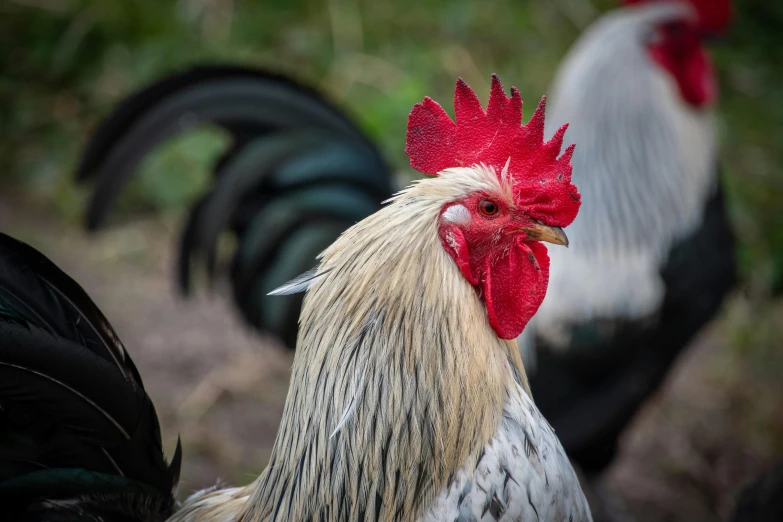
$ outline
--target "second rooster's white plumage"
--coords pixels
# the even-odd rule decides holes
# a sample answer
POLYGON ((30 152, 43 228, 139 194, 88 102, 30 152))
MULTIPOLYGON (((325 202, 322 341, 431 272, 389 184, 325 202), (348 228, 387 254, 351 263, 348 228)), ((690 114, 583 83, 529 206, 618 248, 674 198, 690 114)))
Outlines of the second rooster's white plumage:
POLYGON ((556 430, 570 457, 590 475, 602 471, 612 460, 621 434, 642 404, 657 390, 677 356, 718 311, 735 280, 733 240, 719 180, 714 108, 717 81, 703 39, 705 34, 726 29, 731 13, 729 0, 625 0, 635 4, 606 13, 581 35, 561 64, 553 84, 548 133, 555 132, 559 123, 570 122, 569 138, 580 145, 573 158, 574 179, 583 195, 583 209, 568 231, 573 245, 567 252, 553 251, 550 287, 540 310, 520 341, 538 405, 556 430))

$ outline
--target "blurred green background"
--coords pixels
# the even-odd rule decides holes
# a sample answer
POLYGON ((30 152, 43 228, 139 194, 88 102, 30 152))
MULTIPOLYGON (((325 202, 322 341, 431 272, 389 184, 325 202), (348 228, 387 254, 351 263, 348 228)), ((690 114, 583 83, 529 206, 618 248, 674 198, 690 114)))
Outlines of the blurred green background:
MULTIPOLYGON (((403 150, 407 111, 425 94, 448 100, 456 76, 462 76, 479 92, 485 92, 492 71, 519 87, 528 101, 544 94, 562 55, 584 27, 617 3, 611 0, 500 1, 479 3, 466 0, 421 2, 414 0, 249 1, 245 0, 6 0, 0 8, 0 111, 0 184, 15 183, 58 206, 65 218, 73 218, 81 207, 71 182, 76 157, 91 129, 123 96, 155 79, 193 63, 225 61, 269 67, 319 87, 355 115, 369 133, 379 139, 393 164, 406 168, 403 150)), ((741 259, 745 280, 760 294, 783 281, 779 259, 783 259, 783 148, 777 144, 783 126, 783 3, 764 0, 735 1, 737 16, 730 33, 713 48, 722 87, 720 106, 723 171, 729 186, 733 219, 742 237, 741 259)), ((206 131, 172 143, 149 161, 126 203, 126 210, 169 210, 193 199, 223 143, 221 135, 206 131)))
MULTIPOLYGON (((159 213, 165 218, 112 234, 96 242, 79 235, 85 193, 73 183, 76 160, 92 129, 122 98, 152 81, 196 63, 232 63, 272 68, 319 88, 348 111, 379 141, 389 160, 403 172, 410 172, 403 150, 408 110, 425 95, 449 101, 456 76, 462 76, 479 94, 488 92, 490 73, 497 72, 506 84, 519 87, 529 105, 545 93, 562 56, 584 28, 618 2, 614 0, 501 0, 496 2, 392 0, 1 0, 0 15, 0 228, 59 256, 54 259, 89 289, 127 338, 161 414, 168 448, 180 431, 186 446, 185 487, 210 485, 217 474, 241 483, 265 465, 285 391, 291 361, 252 342, 237 357, 219 352, 244 344, 232 338, 242 331, 228 323, 208 321, 220 315, 212 307, 195 316, 167 295, 169 273, 135 265, 139 252, 153 257, 171 247, 173 227, 168 225, 202 189, 227 139, 216 130, 205 129, 172 141, 149 158, 121 204, 126 216, 159 213), (220 395, 213 381, 226 384, 234 400, 211 407, 220 395)), ((783 303, 772 295, 783 290, 783 149, 778 142, 783 133, 783 2, 771 0, 736 0, 736 17, 729 33, 712 47, 721 86, 719 113, 722 173, 727 185, 732 220, 739 237, 743 283, 702 345, 683 358, 666 387, 631 432, 630 443, 614 472, 613 484, 628 502, 637 501, 637 520, 714 520, 729 509, 740 478, 750 476, 783 454, 783 349, 783 303), (645 490, 653 500, 638 497, 645 490)))

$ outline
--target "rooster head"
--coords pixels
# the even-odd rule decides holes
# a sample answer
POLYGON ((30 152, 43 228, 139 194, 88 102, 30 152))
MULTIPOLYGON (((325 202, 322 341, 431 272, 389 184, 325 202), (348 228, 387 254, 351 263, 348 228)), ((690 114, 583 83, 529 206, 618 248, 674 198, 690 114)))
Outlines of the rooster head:
POLYGON ((457 82, 454 99, 455 121, 451 119, 439 104, 429 98, 414 106, 409 117, 406 151, 414 168, 426 174, 439 176, 445 183, 464 185, 459 196, 445 200, 439 213, 438 232, 442 246, 451 257, 467 281, 477 289, 486 306, 490 324, 500 338, 515 339, 539 307, 545 295, 549 276, 549 259, 542 241, 567 246, 568 240, 562 229, 575 219, 580 205, 580 195, 571 180, 573 145, 560 155, 567 124, 561 127, 549 141, 544 141, 544 98, 528 123, 522 126, 522 98, 515 87, 508 98, 497 76, 493 75, 488 105, 485 111, 477 96, 461 78, 457 82))
POLYGON ((725 31, 733 15, 730 0, 624 0, 624 4, 641 6, 656 4, 679 4, 683 9, 672 11, 654 11, 651 30, 646 33, 646 45, 653 60, 673 77, 684 100, 692 106, 699 107, 710 105, 717 98, 717 89, 713 69, 703 42, 703 37, 720 34, 725 31))

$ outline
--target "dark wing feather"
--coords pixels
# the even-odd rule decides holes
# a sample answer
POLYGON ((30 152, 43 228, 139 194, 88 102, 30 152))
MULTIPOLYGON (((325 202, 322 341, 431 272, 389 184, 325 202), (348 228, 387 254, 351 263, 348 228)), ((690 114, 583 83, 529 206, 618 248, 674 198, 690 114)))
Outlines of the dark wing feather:
POLYGON ((173 503, 172 491, 179 478, 179 448, 170 466, 163 456, 157 415, 132 361, 105 317, 79 286, 35 249, 0 233, 0 406, 0 504, 21 513, 37 501, 103 494, 130 496, 171 510, 173 503))
POLYGON ((234 67, 199 67, 161 81, 124 101, 98 130, 86 149, 79 168, 79 179, 94 181, 95 187, 88 215, 88 229, 101 226, 116 195, 143 158, 164 140, 194 124, 206 123, 222 127, 233 136, 233 143, 215 166, 214 186, 192 209, 180 242, 178 282, 187 294, 196 265, 205 266, 210 279, 218 276, 218 240, 223 233, 231 233, 237 240, 237 251, 228 265, 236 303, 244 317, 256 328, 277 335, 294 348, 301 296, 288 296, 272 301, 265 294, 298 274, 291 274, 293 267, 306 271, 316 265, 315 257, 345 229, 380 208, 381 202, 392 195, 394 182, 378 149, 345 114, 333 106, 317 93, 284 77, 257 70, 234 67))
POLYGON ((31 247, 5 235, 0 238, 0 255, 7 261, 0 266, 0 309, 10 309, 15 311, 19 319, 37 325, 51 334, 93 347, 96 354, 112 363, 130 384, 140 379, 137 371, 108 321, 92 302, 82 288, 51 262, 31 247), (36 281, 36 285, 29 285, 30 281, 36 281))

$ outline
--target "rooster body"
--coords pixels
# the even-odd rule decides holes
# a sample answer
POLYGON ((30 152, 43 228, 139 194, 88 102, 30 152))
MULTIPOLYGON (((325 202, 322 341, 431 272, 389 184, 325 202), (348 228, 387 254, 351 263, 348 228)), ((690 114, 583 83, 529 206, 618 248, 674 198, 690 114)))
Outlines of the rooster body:
POLYGON ((567 256, 555 249, 548 293, 537 316, 520 339, 524 359, 531 373, 531 385, 542 411, 555 428, 570 456, 589 472, 599 472, 611 461, 619 436, 637 410, 662 381, 677 355, 717 312, 735 280, 733 239, 718 178, 715 123, 711 105, 715 96, 712 74, 697 33, 690 27, 698 17, 706 25, 704 9, 720 9, 724 2, 707 3, 694 0, 698 13, 686 1, 643 2, 608 13, 584 33, 565 59, 554 83, 549 124, 570 122, 569 139, 581 144, 574 156, 574 176, 586 203, 568 233, 572 240, 567 256), (682 65, 664 66, 656 60, 670 49, 684 57, 682 65))

